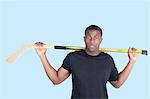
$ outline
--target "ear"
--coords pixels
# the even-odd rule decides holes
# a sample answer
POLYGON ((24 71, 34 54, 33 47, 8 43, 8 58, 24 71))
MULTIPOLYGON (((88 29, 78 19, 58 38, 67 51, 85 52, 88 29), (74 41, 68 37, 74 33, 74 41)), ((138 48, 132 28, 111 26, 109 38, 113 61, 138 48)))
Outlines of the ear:
POLYGON ((100 44, 102 42, 103 38, 101 38, 100 40, 100 44))
POLYGON ((85 43, 85 36, 83 38, 85 43))

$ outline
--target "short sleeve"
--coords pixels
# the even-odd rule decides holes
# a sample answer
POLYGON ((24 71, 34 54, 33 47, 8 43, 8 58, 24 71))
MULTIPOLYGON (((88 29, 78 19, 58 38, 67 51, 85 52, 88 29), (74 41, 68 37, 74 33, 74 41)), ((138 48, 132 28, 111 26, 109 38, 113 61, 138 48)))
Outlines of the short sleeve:
POLYGON ((70 72, 71 72, 70 61, 70 55, 68 54, 63 61, 63 63, 61 67, 62 67, 70 72))
POLYGON ((111 56, 111 72, 109 78, 108 82, 109 81, 114 81, 118 80, 118 75, 119 77, 118 71, 115 65, 113 58, 111 56))

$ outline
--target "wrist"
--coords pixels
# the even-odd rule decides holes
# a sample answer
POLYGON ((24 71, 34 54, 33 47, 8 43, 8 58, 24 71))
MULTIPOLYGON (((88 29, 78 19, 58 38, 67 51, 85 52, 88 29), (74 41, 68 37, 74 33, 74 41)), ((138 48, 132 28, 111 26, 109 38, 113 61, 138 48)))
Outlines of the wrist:
POLYGON ((39 57, 45 57, 46 56, 45 53, 41 53, 43 54, 39 54, 39 57))
POLYGON ((137 61, 134 59, 129 59, 130 64, 131 63, 135 63, 137 61))

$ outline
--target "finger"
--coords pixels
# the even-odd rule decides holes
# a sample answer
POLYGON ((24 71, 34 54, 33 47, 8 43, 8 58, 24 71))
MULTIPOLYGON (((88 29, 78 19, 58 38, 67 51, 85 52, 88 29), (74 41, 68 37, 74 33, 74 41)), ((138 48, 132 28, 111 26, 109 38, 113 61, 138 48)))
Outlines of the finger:
POLYGON ((40 42, 36 42, 35 45, 39 46, 40 44, 40 42))
POLYGON ((37 42, 34 44, 40 47, 42 47, 43 45, 47 45, 42 42, 37 42))
POLYGON ((137 49, 136 48, 132 48, 132 49, 134 55, 137 54, 136 51, 137 49))
POLYGON ((132 53, 132 48, 129 47, 128 52, 131 53, 132 53))
POLYGON ((137 57, 138 53, 136 51, 137 49, 136 48, 132 48, 134 58, 135 57, 137 57))
POLYGON ((136 52, 137 49, 136 48, 132 48, 132 51, 135 52, 136 52))

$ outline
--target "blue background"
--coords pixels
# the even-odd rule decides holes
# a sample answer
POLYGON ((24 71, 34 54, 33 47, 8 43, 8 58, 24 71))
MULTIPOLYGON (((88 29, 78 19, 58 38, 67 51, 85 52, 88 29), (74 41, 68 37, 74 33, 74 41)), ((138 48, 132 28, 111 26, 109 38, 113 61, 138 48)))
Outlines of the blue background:
MULTIPOLYGON (((130 47, 135 47, 139 49, 145 49, 150 48, 150 6, 150 2, 147 0, 98 0, 55 0, 51 1, 47 0, 1 0, 0 3, 0 98, 3 99, 69 99, 71 95, 71 87, 72 89, 71 77, 70 77, 62 83, 60 85, 54 86, 50 80, 47 77, 44 70, 39 58, 36 53, 33 49, 28 51, 18 58, 13 64, 8 64, 5 59, 11 54, 24 45, 28 44, 32 44, 38 41, 42 41, 47 44, 66 45, 71 45, 84 46, 83 35, 84 37, 84 30, 88 25, 95 24, 100 26, 103 30, 103 41, 100 47, 119 48, 123 48, 127 49, 130 47)), ((149 56, 139 55, 132 71, 128 79, 125 83, 120 89, 116 89, 112 87, 109 83, 107 85, 108 89, 109 99, 150 99, 150 79, 149 75, 150 73, 149 56)), ((64 58, 70 51, 48 49, 47 54, 49 61, 53 65, 55 69, 58 69, 61 65, 64 58)), ((114 53, 110 53, 113 57, 117 67, 120 72, 123 69, 128 61, 127 54, 114 53)))

